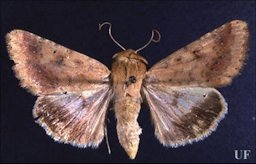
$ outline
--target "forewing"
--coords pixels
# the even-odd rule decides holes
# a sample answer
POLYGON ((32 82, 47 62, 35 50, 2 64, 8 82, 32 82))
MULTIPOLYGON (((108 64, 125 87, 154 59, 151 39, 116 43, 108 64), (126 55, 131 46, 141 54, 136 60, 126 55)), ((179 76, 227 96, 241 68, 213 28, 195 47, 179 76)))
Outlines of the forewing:
POLYGON ((11 58, 15 63, 14 69, 18 78, 21 80, 21 85, 29 89, 33 93, 37 95, 46 94, 59 93, 69 91, 79 91, 84 90, 95 87, 94 85, 110 81, 108 78, 110 72, 107 67, 98 61, 94 59, 75 51, 69 49, 53 42, 26 31, 20 30, 14 30, 7 34, 6 39, 9 53, 11 58))
POLYGON ((111 98, 111 91, 108 85, 103 85, 95 89, 87 90, 80 93, 73 92, 64 94, 53 94, 49 95, 41 96, 37 99, 33 112, 33 114, 38 123, 46 130, 47 134, 53 137, 57 141, 71 144, 75 146, 84 147, 90 146, 93 147, 97 147, 102 140, 104 136, 105 118, 108 105, 111 98))
POLYGON ((232 78, 238 74, 242 66, 243 66, 246 55, 247 46, 248 38, 248 28, 246 23, 242 21, 236 20, 225 24, 188 45, 175 52, 164 59, 157 63, 147 72, 145 80, 146 83, 167 83, 173 86, 197 86, 218 87, 226 85, 231 83, 232 78))
POLYGON ((212 88, 190 87, 169 87, 166 85, 157 84, 147 85, 147 88, 142 88, 146 98, 149 105, 152 118, 155 129, 155 135, 164 146, 168 146, 175 147, 203 139, 211 133, 217 127, 218 123, 224 116, 227 111, 227 105, 224 99, 220 93, 216 90, 212 88))

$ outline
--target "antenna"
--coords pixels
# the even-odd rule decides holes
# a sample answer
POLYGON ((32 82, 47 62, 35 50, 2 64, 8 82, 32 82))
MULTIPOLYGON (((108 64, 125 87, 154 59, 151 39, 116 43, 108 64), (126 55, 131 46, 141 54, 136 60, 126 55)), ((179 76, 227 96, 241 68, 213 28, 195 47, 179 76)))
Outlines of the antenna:
POLYGON ((136 53, 142 50, 148 46, 151 42, 157 43, 161 40, 161 36, 159 31, 154 29, 153 31, 152 29, 152 32, 150 40, 143 46, 135 51, 136 53), (156 38, 158 39, 154 39, 155 35, 155 33, 156 33, 158 37, 156 38))
POLYGON ((109 35, 113 42, 117 44, 121 49, 126 50, 121 44, 116 41, 112 35, 112 30, 111 32, 112 26, 112 24, 108 22, 103 22, 105 23, 99 24, 99 28, 100 32, 102 28, 104 25, 109 25, 109 35))

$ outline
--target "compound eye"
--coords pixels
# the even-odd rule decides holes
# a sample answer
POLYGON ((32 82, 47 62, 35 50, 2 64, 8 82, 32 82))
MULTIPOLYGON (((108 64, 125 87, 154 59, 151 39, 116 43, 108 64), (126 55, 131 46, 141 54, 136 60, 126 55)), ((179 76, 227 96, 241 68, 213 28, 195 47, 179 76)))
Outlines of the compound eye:
POLYGON ((135 76, 130 76, 129 78, 129 82, 132 83, 136 83, 137 80, 135 76))

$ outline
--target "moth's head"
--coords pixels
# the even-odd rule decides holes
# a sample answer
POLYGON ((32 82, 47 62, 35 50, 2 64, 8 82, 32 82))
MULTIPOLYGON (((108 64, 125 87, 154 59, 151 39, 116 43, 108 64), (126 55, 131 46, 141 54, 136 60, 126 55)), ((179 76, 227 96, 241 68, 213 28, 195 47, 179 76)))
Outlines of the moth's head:
POLYGON ((147 60, 136 52, 135 50, 129 49, 127 50, 126 50, 119 52, 115 54, 114 54, 112 58, 117 61, 125 61, 134 60, 138 60, 146 64, 148 64, 147 60))

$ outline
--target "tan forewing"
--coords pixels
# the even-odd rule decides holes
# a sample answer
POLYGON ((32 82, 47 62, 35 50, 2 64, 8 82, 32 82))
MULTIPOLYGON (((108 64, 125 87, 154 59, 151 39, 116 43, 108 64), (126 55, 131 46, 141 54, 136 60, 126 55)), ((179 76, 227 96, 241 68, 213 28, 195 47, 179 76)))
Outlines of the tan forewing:
POLYGON ((170 87, 166 85, 158 84, 147 85, 147 88, 142 88, 145 95, 150 108, 150 111, 155 129, 155 134, 159 141, 165 146, 175 147, 203 139, 216 129, 218 123, 224 116, 227 111, 227 105, 224 99, 220 93, 216 90, 212 88, 190 87, 170 87))
POLYGON ((80 53, 67 48, 48 40, 26 31, 20 30, 14 30, 7 34, 6 39, 11 59, 15 62, 14 70, 15 70, 17 76, 21 81, 21 85, 29 89, 33 93, 37 95, 44 94, 59 93, 67 91, 78 91, 85 90, 88 88, 98 87, 94 85, 109 81, 108 77, 110 73, 107 67, 98 61, 80 53))
POLYGON ((233 77, 237 75, 242 67, 246 56, 247 45, 248 39, 248 28, 246 23, 242 21, 238 20, 233 21, 229 22, 209 33, 208 33, 197 40, 175 52, 159 62, 154 65, 146 74, 145 83, 167 83, 173 86, 199 86, 218 87, 226 85, 230 83, 233 77))
POLYGON ((111 97, 111 91, 108 85, 102 85, 96 89, 89 89, 85 91, 81 92, 71 92, 64 94, 55 94, 40 96, 37 100, 33 112, 33 114, 37 122, 46 130, 47 134, 53 137, 57 141, 71 144, 75 146, 84 147, 90 146, 93 147, 97 147, 102 140, 104 136, 105 121, 106 113, 111 97))

